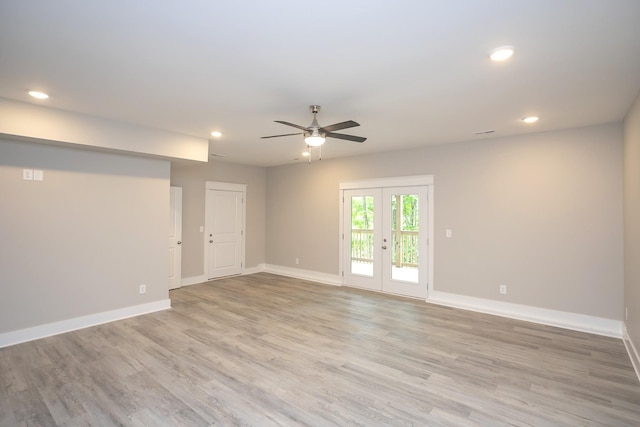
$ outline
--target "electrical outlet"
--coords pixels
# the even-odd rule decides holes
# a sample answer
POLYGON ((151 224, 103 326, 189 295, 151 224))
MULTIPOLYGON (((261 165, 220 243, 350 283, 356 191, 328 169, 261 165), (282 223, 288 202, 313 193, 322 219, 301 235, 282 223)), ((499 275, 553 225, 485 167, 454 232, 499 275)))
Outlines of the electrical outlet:
POLYGON ((145 294, 146 292, 146 286, 145 284, 141 284, 139 287, 139 293, 141 294, 145 294))
POLYGON ((507 294, 507 286, 505 285, 500 285, 499 288, 499 293, 505 295, 503 294, 507 294))
POLYGON ((452 229, 446 229, 445 232, 445 236, 448 238, 452 238, 452 229))

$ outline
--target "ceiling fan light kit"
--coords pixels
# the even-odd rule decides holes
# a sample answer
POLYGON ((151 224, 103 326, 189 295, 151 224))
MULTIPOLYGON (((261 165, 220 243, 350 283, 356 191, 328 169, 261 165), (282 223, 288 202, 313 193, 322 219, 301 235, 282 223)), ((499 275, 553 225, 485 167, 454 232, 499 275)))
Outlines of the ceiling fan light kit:
POLYGON ((356 121, 350 120, 323 127, 319 125, 316 115, 322 108, 318 105, 311 105, 310 109, 314 117, 312 123, 307 127, 284 121, 276 120, 275 122, 300 129, 303 132, 266 136, 260 137, 263 139, 296 135, 303 135, 306 143, 308 147, 319 147, 323 145, 327 138, 341 139, 361 143, 367 140, 365 137, 336 133, 334 131, 345 129, 358 126, 360 125, 356 121))
POLYGON ((324 136, 318 133, 314 133, 305 136, 305 143, 309 146, 313 147, 317 147, 325 143, 326 139, 324 136))

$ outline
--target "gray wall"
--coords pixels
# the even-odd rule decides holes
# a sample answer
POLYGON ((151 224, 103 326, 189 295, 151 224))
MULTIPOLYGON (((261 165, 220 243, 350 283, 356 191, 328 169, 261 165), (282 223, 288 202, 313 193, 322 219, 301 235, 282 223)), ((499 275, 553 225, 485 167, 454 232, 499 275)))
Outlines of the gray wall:
MULTIPOLYGON (((623 268, 622 188, 623 140, 622 126, 618 124, 436 146, 412 150, 300 164, 265 169, 222 162, 175 167, 171 170, 171 184, 183 187, 183 278, 201 276, 204 272, 203 236, 198 227, 204 224, 204 184, 206 180, 247 184, 247 267, 254 267, 264 262, 338 275, 338 182, 361 179, 426 174, 435 175, 435 290, 450 292, 620 320, 623 316, 623 292, 629 311, 628 329, 636 343, 640 338, 638 247, 638 186, 640 171, 640 108, 637 102, 625 121, 625 203, 627 263, 623 268), (510 294, 499 297, 498 284, 508 284, 510 294), (454 239, 444 239, 444 228, 454 229, 454 239), (623 269, 627 275, 623 288, 623 269)), ((169 176, 168 161, 3 140, 0 144, 1 245, 0 270, 0 333, 13 330, 168 298, 166 237, 169 176), (22 168, 44 169, 45 182, 22 181, 22 168), (136 293, 140 283, 148 284, 147 295, 136 293)))
POLYGON ((0 301, 0 333, 161 300, 168 299, 168 276, 167 234, 169 194, 169 161, 148 159, 30 143, 0 140, 0 192, 2 203, 0 211, 0 283, 2 294, 0 301), (22 168, 44 170, 44 182, 22 180, 22 168), (147 284, 147 293, 139 296, 138 285, 147 284))
POLYGON ((171 186, 183 187, 183 214, 182 277, 186 279, 204 275, 204 234, 199 231, 199 226, 204 225, 205 213, 205 181, 213 181, 242 184, 247 184, 246 217, 246 268, 256 267, 265 262, 265 186, 266 172, 265 168, 252 166, 240 165, 212 160, 208 164, 173 165, 171 171, 171 186))
POLYGON ((622 158, 622 125, 613 124, 592 127, 427 147, 420 149, 276 167, 267 169, 266 242, 267 263, 334 274, 338 274, 339 216, 338 184, 343 181, 385 177, 430 174, 435 175, 435 290, 621 320, 623 292, 622 158), (503 297, 498 294, 498 284, 508 285, 509 293, 503 297), (444 239, 445 228, 453 228, 453 239, 444 239), (300 258, 300 265, 293 264, 296 257, 300 258))
POLYGON ((624 120, 624 303, 628 311, 628 318, 626 322, 627 332, 637 349, 640 344, 640 96, 639 94, 624 120))

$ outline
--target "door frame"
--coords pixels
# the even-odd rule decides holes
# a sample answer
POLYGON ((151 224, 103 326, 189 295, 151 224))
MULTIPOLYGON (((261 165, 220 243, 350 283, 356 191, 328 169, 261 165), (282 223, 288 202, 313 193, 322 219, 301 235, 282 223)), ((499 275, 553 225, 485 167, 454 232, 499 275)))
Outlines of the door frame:
POLYGON ((427 230, 428 234, 427 275, 427 299, 429 294, 434 288, 434 193, 434 175, 419 175, 412 176, 380 178, 343 182, 339 183, 339 246, 338 250, 339 258, 339 271, 341 283, 345 287, 344 273, 345 269, 344 256, 345 223, 344 222, 344 194, 345 190, 351 190, 375 188, 423 186, 427 188, 428 220, 428 226, 427 230))
POLYGON ((247 185, 243 184, 209 181, 205 181, 205 210, 203 243, 204 247, 204 274, 206 278, 210 277, 209 266, 208 262, 209 248, 208 240, 206 231, 210 228, 211 224, 208 224, 208 219, 210 211, 213 207, 212 202, 208 196, 210 190, 219 191, 226 191, 241 192, 243 200, 242 207, 242 224, 241 257, 241 274, 244 274, 245 264, 246 220, 246 191, 247 185))

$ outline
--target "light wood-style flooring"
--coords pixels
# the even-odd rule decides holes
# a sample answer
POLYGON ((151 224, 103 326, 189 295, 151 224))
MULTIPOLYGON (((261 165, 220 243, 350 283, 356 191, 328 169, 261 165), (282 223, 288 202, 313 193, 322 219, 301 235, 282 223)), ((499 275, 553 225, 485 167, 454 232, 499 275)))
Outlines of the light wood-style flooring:
POLYGON ((640 426, 640 385, 620 340, 432 305, 419 301, 341 287, 333 287, 262 273, 201 284, 170 291, 173 309, 0 349, 0 426, 237 426, 381 426, 640 426))

